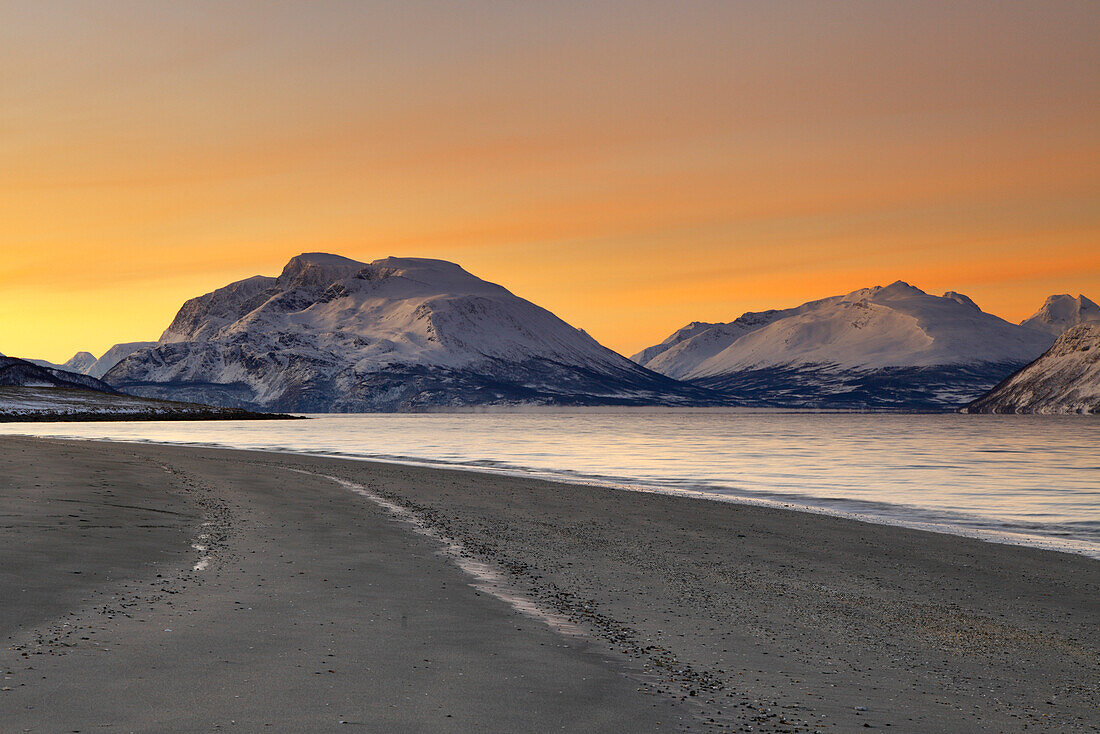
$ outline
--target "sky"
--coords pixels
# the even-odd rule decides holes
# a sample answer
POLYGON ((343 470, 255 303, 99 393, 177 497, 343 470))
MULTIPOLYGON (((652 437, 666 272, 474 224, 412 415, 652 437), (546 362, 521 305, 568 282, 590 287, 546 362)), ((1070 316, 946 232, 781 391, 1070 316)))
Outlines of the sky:
POLYGON ((274 275, 299 252, 327 251, 366 261, 392 255, 446 258, 558 314, 628 356, 693 320, 717 321, 902 279, 935 294, 956 289, 1011 322, 1031 315, 1051 293, 1100 293, 1100 4, 1083 2, 701 2, 158 2, 33 0, 0 4, 0 353, 62 361, 79 349, 99 355, 116 342, 156 339, 186 299, 256 273, 274 275))

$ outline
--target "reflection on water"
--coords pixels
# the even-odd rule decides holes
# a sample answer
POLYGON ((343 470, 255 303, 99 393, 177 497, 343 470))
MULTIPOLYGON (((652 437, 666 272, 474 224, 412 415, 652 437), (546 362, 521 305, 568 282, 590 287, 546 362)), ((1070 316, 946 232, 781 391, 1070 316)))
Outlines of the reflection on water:
POLYGON ((307 421, 0 424, 0 433, 211 445, 457 465, 484 470, 790 506, 1078 552, 1100 558, 1100 419, 1084 417, 845 414, 679 409, 581 410, 531 412, 327 415, 307 421))

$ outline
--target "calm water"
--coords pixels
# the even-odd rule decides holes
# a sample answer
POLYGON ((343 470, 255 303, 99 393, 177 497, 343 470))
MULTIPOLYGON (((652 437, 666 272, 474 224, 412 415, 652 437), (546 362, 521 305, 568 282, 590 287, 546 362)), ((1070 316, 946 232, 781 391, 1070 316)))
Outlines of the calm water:
POLYGON ((1087 417, 828 414, 712 410, 638 409, 491 413, 328 415, 292 422, 180 422, 0 424, 0 433, 208 445, 438 464, 654 491, 695 494, 715 499, 764 503, 1071 551, 1100 558, 1100 419, 1087 417))

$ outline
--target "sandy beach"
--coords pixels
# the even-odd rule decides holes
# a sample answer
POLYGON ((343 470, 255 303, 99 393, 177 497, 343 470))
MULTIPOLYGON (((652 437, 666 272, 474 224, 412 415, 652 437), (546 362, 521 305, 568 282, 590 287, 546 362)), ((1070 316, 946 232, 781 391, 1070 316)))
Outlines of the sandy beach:
POLYGON ((1100 728, 1100 562, 1084 557, 771 508, 441 469, 256 452, 8 437, 0 439, 0 633, 4 638, 1 731, 606 731, 951 732, 1096 731, 1100 728))

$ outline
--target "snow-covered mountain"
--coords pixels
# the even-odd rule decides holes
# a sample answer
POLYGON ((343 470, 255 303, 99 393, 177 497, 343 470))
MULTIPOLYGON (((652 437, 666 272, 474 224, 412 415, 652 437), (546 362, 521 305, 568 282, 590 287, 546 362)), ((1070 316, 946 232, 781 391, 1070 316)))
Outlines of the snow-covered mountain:
POLYGON ((1059 337, 1051 348, 1036 360, 1000 383, 994 389, 965 408, 965 412, 982 413, 1100 413, 1100 323, 1082 323, 1067 330, 1059 337))
POLYGON ((1072 327, 1082 323, 1100 323, 1100 306, 1081 294, 1076 299, 1067 294, 1049 296, 1037 313, 1021 322, 1021 326, 1042 331, 1056 337, 1072 327))
POLYGON ((38 359, 28 359, 28 361, 40 366, 52 369, 57 369, 78 374, 86 374, 88 369, 96 363, 96 358, 90 353, 86 351, 80 351, 63 364, 57 364, 38 359))
POLYGON ((965 404, 1047 349, 1054 338, 1048 334, 1019 326, 982 311, 970 298, 952 291, 936 297, 899 280, 886 287, 877 286, 804 304, 796 308, 749 314, 727 324, 715 324, 669 344, 642 364, 649 369, 726 393, 733 399, 751 403, 804 407, 941 409, 965 404))
POLYGON ((632 356, 631 360, 643 365, 680 343, 704 331, 720 325, 716 323, 700 322, 692 322, 675 332, 664 341, 657 345, 651 346, 632 356))
POLYGON ((154 345, 158 342, 145 341, 116 344, 98 359, 92 353, 85 351, 78 352, 64 364, 56 364, 42 359, 29 359, 25 360, 40 366, 52 369, 57 369, 98 378, 102 378, 109 370, 125 357, 137 350, 146 347, 154 345))
POLYGON ((539 307, 446 261, 411 258, 386 258, 368 264, 333 255, 314 253, 293 257, 278 277, 255 276, 186 302, 156 345, 136 350, 107 372, 104 380, 127 392, 150 396, 282 411, 370 411, 487 404, 688 404, 715 400, 708 391, 683 384, 641 368, 539 307))
POLYGON ((157 342, 140 341, 116 344, 112 347, 97 360, 84 369, 83 373, 96 378, 101 378, 120 361, 139 349, 154 346, 157 342))

